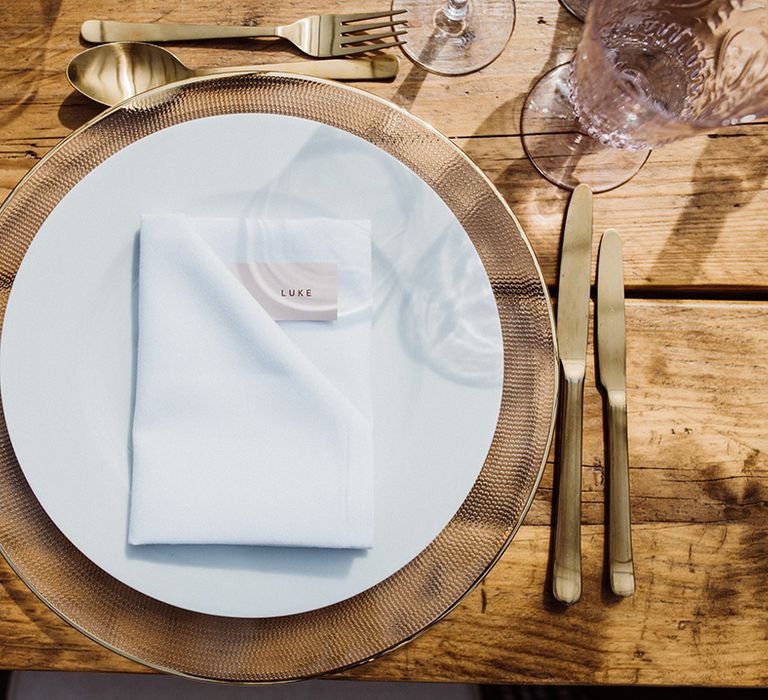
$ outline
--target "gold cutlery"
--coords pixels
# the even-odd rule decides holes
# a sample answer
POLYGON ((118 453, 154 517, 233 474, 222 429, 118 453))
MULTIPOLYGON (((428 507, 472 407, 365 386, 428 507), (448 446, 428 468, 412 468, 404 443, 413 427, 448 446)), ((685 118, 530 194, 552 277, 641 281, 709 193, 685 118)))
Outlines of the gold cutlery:
POLYGON ((592 211, 592 191, 587 185, 579 185, 573 192, 567 211, 561 255, 557 307, 557 336, 564 388, 560 408, 559 439, 559 471, 557 517, 555 531, 553 575, 553 592, 556 599, 565 604, 575 603, 581 596, 581 549, 580 545, 581 515, 581 477, 583 389, 585 376, 591 269, 592 211))
POLYGON ((611 229, 604 233, 599 250, 597 284, 597 342, 599 377, 606 393, 608 410, 609 525, 609 548, 610 586, 615 595, 625 597, 632 595, 635 589, 631 536, 627 423, 626 380, 626 344, 621 240, 617 232, 611 229))
POLYGON ((81 35, 84 40, 94 43, 102 43, 118 41, 140 41, 155 42, 246 37, 279 37, 288 40, 305 53, 316 58, 339 57, 396 46, 405 43, 400 37, 407 32, 403 27, 405 20, 394 20, 394 16, 400 14, 406 10, 389 10, 389 11, 331 15, 318 15, 306 17, 286 26, 240 26, 157 23, 133 23, 113 21, 87 20, 81 25, 81 35), (386 31, 369 33, 381 29, 386 31))
POLYGON ((158 86, 196 76, 245 71, 294 73, 306 76, 349 81, 358 80, 383 80, 396 77, 399 65, 398 57, 389 54, 372 57, 331 59, 323 61, 306 60, 284 63, 190 69, 179 61, 172 53, 161 47, 135 42, 119 42, 94 47, 75 56, 67 66, 67 78, 75 89, 97 102, 107 105, 114 105, 132 96, 158 86))

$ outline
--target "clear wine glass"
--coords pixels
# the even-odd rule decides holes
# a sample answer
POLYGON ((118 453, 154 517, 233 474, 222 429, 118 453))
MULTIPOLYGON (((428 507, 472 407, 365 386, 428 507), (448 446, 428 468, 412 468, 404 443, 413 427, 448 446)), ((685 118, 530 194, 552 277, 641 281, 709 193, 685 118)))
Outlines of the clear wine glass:
POLYGON ((392 10, 407 10, 407 42, 401 48, 414 62, 430 71, 448 75, 455 75, 473 72, 489 64, 502 52, 510 37, 514 26, 515 16, 514 0, 392 0, 392 10))
POLYGON ((536 169, 555 184, 571 189, 582 182, 601 192, 627 182, 642 166, 652 148, 701 131, 750 122, 768 114, 768 2, 764 0, 591 0, 582 36, 572 61, 544 74, 529 95, 522 116, 523 145, 536 169))
POLYGON ((590 0, 560 0, 560 3, 579 20, 584 21, 589 7, 590 0))

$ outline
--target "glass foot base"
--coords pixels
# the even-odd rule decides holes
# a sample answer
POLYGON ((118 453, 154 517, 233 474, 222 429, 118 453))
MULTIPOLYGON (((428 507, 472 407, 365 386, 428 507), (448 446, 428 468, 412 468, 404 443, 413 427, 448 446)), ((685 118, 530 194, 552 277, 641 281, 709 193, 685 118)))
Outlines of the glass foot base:
POLYGON ((594 192, 603 192, 617 187, 627 182, 637 173, 646 161, 651 151, 647 150, 636 151, 614 148, 604 145, 582 132, 577 122, 568 96, 570 87, 570 64, 563 64, 543 76, 528 95, 522 114, 522 141, 526 153, 539 172, 555 184, 566 189, 572 189, 583 183, 589 185, 594 192))
POLYGON ((407 30, 406 43, 402 47, 405 54, 414 62, 429 71, 447 75, 466 74, 480 69, 491 63, 504 49, 512 33, 515 19, 514 0, 468 0, 466 17, 456 20, 449 20, 443 12, 444 0, 392 0, 392 10, 406 9, 407 30))
POLYGON ((590 4, 590 0, 560 0, 561 4, 579 20, 584 21, 590 4))

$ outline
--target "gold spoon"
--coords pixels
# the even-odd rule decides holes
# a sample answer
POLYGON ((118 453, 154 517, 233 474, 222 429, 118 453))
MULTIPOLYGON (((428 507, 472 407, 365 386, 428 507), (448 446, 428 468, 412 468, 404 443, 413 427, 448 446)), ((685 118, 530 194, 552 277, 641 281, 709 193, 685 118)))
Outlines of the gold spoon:
POLYGON ((192 69, 183 64, 174 54, 160 47, 140 42, 115 42, 94 47, 84 51, 73 58, 67 66, 67 78, 74 88, 94 101, 110 106, 152 88, 193 77, 244 71, 272 71, 339 80, 383 80, 395 77, 400 63, 396 56, 383 54, 372 58, 309 60, 249 66, 212 67, 192 69))

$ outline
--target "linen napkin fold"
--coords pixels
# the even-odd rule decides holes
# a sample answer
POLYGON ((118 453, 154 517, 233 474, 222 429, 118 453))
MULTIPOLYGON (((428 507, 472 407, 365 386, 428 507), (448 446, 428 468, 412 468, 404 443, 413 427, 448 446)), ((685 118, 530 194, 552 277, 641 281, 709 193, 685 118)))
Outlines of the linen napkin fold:
POLYGON ((373 544, 373 471, 370 372, 371 294, 371 244, 369 222, 324 219, 257 221, 160 215, 142 217, 139 259, 138 342, 129 533, 130 544, 234 544, 348 548, 368 548, 373 544), (274 321, 233 272, 239 263, 274 262, 336 262, 338 274, 338 319, 333 321, 274 321))

